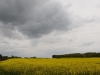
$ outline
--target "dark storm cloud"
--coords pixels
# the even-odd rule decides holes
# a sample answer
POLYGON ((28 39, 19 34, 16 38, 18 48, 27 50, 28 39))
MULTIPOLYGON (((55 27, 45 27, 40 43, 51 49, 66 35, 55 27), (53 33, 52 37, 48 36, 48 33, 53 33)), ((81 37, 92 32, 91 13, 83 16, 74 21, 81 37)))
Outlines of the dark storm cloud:
POLYGON ((32 12, 34 14, 31 10, 34 10, 34 12, 36 8, 38 5, 38 7, 42 5, 43 4, 45 4, 43 3, 47 1, 45 0, 40 0, 42 1, 38 0, 39 1, 35 0, 0 0, 0 20, 5 23, 10 23, 8 22, 15 23, 24 23, 24 22, 29 20, 30 18, 30 13, 32 12))
POLYGON ((0 0, 0 20, 3 24, 1 29, 2 29, 2 30, 5 35, 8 34, 7 36, 12 35, 10 34, 14 35, 11 33, 12 29, 11 28, 15 29, 15 27, 22 33, 25 35, 27 35, 29 37, 41 37, 41 36, 49 33, 55 30, 61 31, 63 30, 67 30, 70 23, 68 15, 63 9, 60 3, 58 2, 53 2, 50 0, 0 0), (10 23, 11 25, 8 24, 10 23))

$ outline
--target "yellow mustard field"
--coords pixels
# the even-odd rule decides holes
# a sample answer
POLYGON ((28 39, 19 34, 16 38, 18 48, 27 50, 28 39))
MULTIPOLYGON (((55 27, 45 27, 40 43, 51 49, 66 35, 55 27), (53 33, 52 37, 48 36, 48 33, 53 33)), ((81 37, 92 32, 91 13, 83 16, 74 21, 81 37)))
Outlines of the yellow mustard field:
POLYGON ((35 58, 37 59, 11 59, 3 61, 0 61, 0 75, 100 75, 100 58, 74 58, 58 59, 41 59, 35 58))

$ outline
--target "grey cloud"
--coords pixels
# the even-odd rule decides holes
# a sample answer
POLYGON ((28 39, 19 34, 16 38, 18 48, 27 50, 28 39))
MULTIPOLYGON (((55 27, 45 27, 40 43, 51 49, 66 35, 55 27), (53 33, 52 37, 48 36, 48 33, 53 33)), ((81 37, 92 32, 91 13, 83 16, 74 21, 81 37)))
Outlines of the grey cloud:
POLYGON ((21 50, 20 52, 16 50, 14 49, 1 49, 0 52, 3 56, 9 56, 13 55, 17 56, 21 56, 21 54, 20 53, 24 54, 23 53, 21 50), (9 50, 14 50, 12 51, 9 50))
POLYGON ((90 42, 82 44, 82 46, 88 46, 94 44, 92 43, 96 43, 93 41, 91 42, 90 42))
POLYGON ((71 39, 67 41, 72 42, 75 41, 71 38, 71 39))
POLYGON ((27 21, 28 19, 29 21, 30 15, 28 15, 32 12, 33 14, 35 13, 33 13, 35 10, 36 7, 38 6, 38 7, 42 5, 44 1, 45 2, 47 0, 36 1, 38 0, 8 0, 10 1, 6 0, 0 0, 0 20, 5 23, 10 23, 8 22, 15 23, 23 23, 27 21), (34 10, 33 12, 30 10, 34 9, 32 10, 34 10))
POLYGON ((15 35, 11 33, 12 29, 15 29, 15 26, 22 34, 26 35, 31 38, 36 37, 40 37, 44 35, 48 34, 55 30, 59 31, 66 30, 67 30, 70 23, 69 17, 68 15, 63 9, 60 3, 58 2, 52 2, 52 0, 24 0, 0 0, 0 20, 4 25, 2 26, 3 28, 4 29, 0 28, 2 31, 3 29, 3 33, 9 37, 9 36, 13 35, 15 35), (10 22, 13 25, 9 25, 10 22), (7 35, 8 33, 9 35, 7 35), (8 32, 5 32, 6 31, 8 32))
POLYGON ((11 25, 13 24, 6 24, 8 25, 1 24, 0 27, 0 35, 4 37, 7 37, 17 39, 22 39, 21 35, 22 37, 22 34, 16 29, 17 28, 11 25))

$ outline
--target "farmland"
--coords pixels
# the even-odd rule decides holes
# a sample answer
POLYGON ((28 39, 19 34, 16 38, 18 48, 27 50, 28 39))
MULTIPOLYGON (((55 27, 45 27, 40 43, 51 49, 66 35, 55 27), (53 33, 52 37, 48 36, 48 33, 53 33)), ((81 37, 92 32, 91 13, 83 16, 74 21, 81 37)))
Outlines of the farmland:
POLYGON ((9 59, 4 61, 0 61, 0 75, 100 75, 100 58, 57 58, 59 59, 53 58, 55 59, 51 58, 47 59, 42 58, 38 59, 40 58, 31 58, 27 59, 23 58, 17 58, 15 59, 9 59))

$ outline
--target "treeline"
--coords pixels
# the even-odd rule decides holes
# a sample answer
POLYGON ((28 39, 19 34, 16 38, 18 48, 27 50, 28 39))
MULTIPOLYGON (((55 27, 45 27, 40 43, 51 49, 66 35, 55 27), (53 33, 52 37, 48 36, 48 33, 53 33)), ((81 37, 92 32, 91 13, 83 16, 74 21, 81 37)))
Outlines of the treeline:
POLYGON ((75 53, 69 54, 57 55, 52 55, 52 58, 81 58, 79 57, 84 58, 97 57, 100 57, 100 53, 92 52, 88 52, 86 53, 75 53))
POLYGON ((13 56, 13 55, 10 57, 6 56, 2 56, 0 53, 0 61, 1 61, 13 58, 22 58, 18 56, 13 56))
MULTIPOLYGON (((22 58, 22 57, 16 56, 13 55, 9 57, 10 56, 2 56, 0 53, 0 61, 3 61, 8 59, 17 58, 22 58)), ((38 58, 35 56, 33 57, 25 57, 23 58, 28 58, 26 59, 31 58, 38 58)))
MULTIPOLYGON (((56 55, 52 55, 52 58, 87 58, 96 57, 100 57, 100 53, 92 52, 88 52, 86 53, 74 53, 68 54, 56 55)), ((1 61, 14 58, 22 58, 18 56, 13 56, 13 55, 10 57, 6 56, 2 56, 0 53, 0 61, 1 61)), ((26 58, 38 58, 34 56, 35 57, 23 57, 26 58)))

